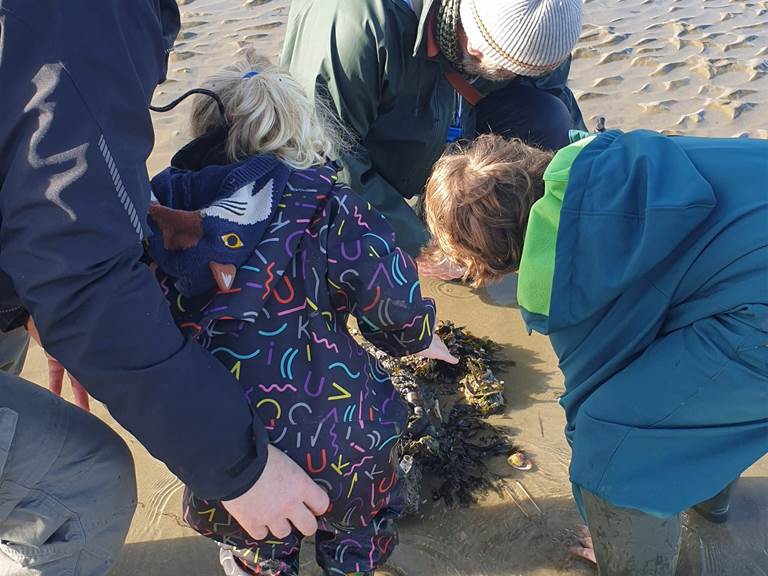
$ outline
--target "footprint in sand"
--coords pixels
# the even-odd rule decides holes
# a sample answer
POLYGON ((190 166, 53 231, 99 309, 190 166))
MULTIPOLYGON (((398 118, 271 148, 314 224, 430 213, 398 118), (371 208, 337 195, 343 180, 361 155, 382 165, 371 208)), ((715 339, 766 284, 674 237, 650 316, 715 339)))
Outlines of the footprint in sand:
POLYGON ((660 47, 656 47, 645 46, 645 47, 640 48, 635 52, 639 55, 650 54, 656 54, 663 51, 664 49, 660 47))
POLYGON ((590 58, 597 57, 600 53, 597 49, 590 47, 577 47, 572 53, 572 59, 577 59, 590 58))
POLYGON ((601 92, 587 91, 582 92, 576 92, 575 95, 576 98, 579 102, 603 98, 608 96, 608 94, 601 92))
POLYGON ((706 111, 702 109, 698 111, 681 116, 677 123, 675 125, 676 127, 687 128, 701 124, 705 121, 706 115, 706 111))
POLYGON ((734 27, 732 31, 741 31, 757 29, 765 29, 768 23, 764 22, 758 22, 760 23, 747 24, 734 27))
POLYGON ((670 91, 676 90, 690 84, 690 78, 682 78, 678 79, 664 82, 665 90, 670 91))
POLYGON ((620 75, 612 76, 595 79, 597 80, 591 85, 596 88, 598 87, 613 86, 620 84, 624 79, 624 77, 620 75))
POLYGON ((675 99, 664 100, 638 104, 641 108, 643 113, 659 113, 669 111, 672 109, 670 108, 679 102, 675 99))
POLYGON ((650 43, 657 42, 659 38, 651 37, 646 37, 648 38, 643 38, 636 42, 635 45, 636 47, 643 46, 650 43))
POLYGON ((256 41, 269 37, 269 35, 264 33, 260 33, 256 34, 253 34, 246 36, 242 39, 235 42, 235 45, 239 48, 246 48, 256 41))
POLYGON ((283 22, 276 21, 272 22, 261 24, 256 25, 251 28, 254 30, 267 31, 276 29, 283 26, 283 22))
POLYGON ((704 51, 706 47, 704 42, 700 40, 684 38, 673 38, 669 41, 678 51, 689 47, 693 47, 698 48, 700 52, 704 51))
POLYGON ((645 83, 638 89, 633 92, 635 94, 644 94, 653 91, 653 87, 651 83, 645 83))
POLYGON ((700 36, 699 40, 705 44, 710 44, 716 39, 721 37, 725 35, 725 33, 719 32, 711 32, 700 36))
POLYGON ((730 72, 742 72, 748 76, 749 81, 754 81, 768 75, 768 60, 760 59, 756 59, 744 60, 731 58, 717 60, 714 65, 717 76, 730 72))
POLYGON ((724 53, 729 51, 740 48, 752 46, 754 40, 758 39, 760 37, 756 35, 747 35, 738 37, 733 43, 725 44, 722 49, 724 53))
POLYGON ((617 45, 623 42, 630 37, 630 34, 610 34, 606 35, 602 41, 592 45, 596 48, 599 48, 617 45))
POLYGON ((612 52, 606 54, 598 60, 598 64, 603 64, 608 63, 615 62, 627 59, 631 56, 633 49, 631 48, 625 48, 625 49, 612 52))
POLYGON ((714 65, 707 61, 702 61, 697 63, 693 63, 690 68, 690 72, 698 75, 708 80, 715 78, 718 74, 718 72, 714 65))
POLYGON ((717 87, 710 85, 703 85, 698 88, 697 95, 707 97, 713 97, 718 89, 717 87))
POLYGON ((664 76, 675 70, 688 64, 685 62, 670 62, 659 66, 659 67, 650 74, 653 77, 664 76))
POLYGON ((209 24, 209 22, 203 21, 186 21, 182 23, 182 28, 186 30, 188 29, 195 28, 208 24, 209 24))
POLYGON ((199 52, 191 51, 175 50, 170 53, 169 60, 171 63, 184 61, 199 55, 199 52))
POLYGON ((598 27, 594 27, 583 33, 579 40, 582 42, 586 42, 600 39, 605 33, 609 33, 613 31, 613 27, 604 28, 598 27))
POLYGON ((686 136, 685 132, 679 130, 667 129, 663 129, 659 131, 660 133, 666 136, 686 136))
MULTIPOLYGON (((646 26, 644 30, 648 31, 651 30, 655 30, 663 28, 666 24, 664 23, 656 23, 646 26)), ((651 3, 655 2, 655 0, 650 0, 650 4, 651 3)))
POLYGON ((732 100, 742 100, 747 97, 758 93, 757 90, 742 88, 736 89, 732 89, 728 88, 720 95, 719 99, 732 100))
POLYGON ((733 121, 744 113, 755 108, 757 105, 751 102, 747 102, 730 100, 724 100, 714 99, 706 102, 705 107, 714 111, 720 112, 733 121))
POLYGON ((629 66, 633 67, 658 66, 659 62, 656 58, 649 56, 638 56, 631 61, 629 66))

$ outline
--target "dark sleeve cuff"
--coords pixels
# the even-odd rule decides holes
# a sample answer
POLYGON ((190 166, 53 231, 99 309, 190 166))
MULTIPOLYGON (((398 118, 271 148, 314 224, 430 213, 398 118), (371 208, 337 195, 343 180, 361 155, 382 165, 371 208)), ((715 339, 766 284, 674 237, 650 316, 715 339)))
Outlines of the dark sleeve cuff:
POLYGON ((261 476, 267 464, 269 439, 266 431, 258 417, 253 418, 251 443, 249 448, 240 459, 224 471, 226 476, 233 480, 225 486, 219 483, 222 475, 217 475, 218 479, 211 477, 207 481, 190 479, 186 481, 196 496, 203 499, 228 501, 243 495, 256 483, 261 476))
POLYGON ((25 326, 29 317, 29 312, 22 306, 0 309, 0 331, 4 333, 9 332, 18 328, 25 326))

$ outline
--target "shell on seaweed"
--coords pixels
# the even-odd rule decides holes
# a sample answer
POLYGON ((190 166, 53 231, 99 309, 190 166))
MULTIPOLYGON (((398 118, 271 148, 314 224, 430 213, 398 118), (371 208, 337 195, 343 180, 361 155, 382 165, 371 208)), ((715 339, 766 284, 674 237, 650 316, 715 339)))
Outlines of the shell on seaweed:
POLYGON ((525 471, 531 470, 533 466, 532 462, 525 452, 521 450, 519 450, 510 455, 507 459, 507 463, 512 467, 518 470, 525 471))

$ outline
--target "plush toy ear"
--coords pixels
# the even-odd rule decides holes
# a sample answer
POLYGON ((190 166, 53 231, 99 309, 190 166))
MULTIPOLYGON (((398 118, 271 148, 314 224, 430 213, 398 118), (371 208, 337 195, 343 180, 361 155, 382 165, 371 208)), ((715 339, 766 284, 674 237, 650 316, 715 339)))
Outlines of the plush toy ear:
POLYGON ((209 263, 209 267, 221 292, 226 292, 230 290, 234 282, 236 273, 236 267, 232 264, 221 264, 213 261, 209 263))
POLYGON ((200 211, 191 212, 169 208, 154 202, 149 205, 149 215, 156 224, 162 233, 164 248, 168 250, 184 250, 195 247, 203 237, 202 218, 200 211))

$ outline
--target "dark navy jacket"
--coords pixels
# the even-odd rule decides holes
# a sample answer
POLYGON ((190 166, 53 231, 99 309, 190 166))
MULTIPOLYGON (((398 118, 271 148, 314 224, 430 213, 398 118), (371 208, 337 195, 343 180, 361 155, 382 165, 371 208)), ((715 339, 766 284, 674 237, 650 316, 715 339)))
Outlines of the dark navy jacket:
POLYGON ((60 360, 109 411, 157 457, 201 496, 228 499, 244 493, 260 475, 266 458, 266 437, 261 426, 254 421, 237 382, 220 363, 197 344, 184 338, 175 326, 162 293, 149 270, 139 262, 148 230, 146 219, 150 191, 145 162, 154 142, 148 106, 155 87, 165 77, 167 52, 179 28, 179 12, 173 0, 0 0, 0 250, 2 327, 6 329, 24 322, 24 308, 34 316, 47 351, 60 360), (206 418, 188 419, 188 413, 206 414, 206 418))

